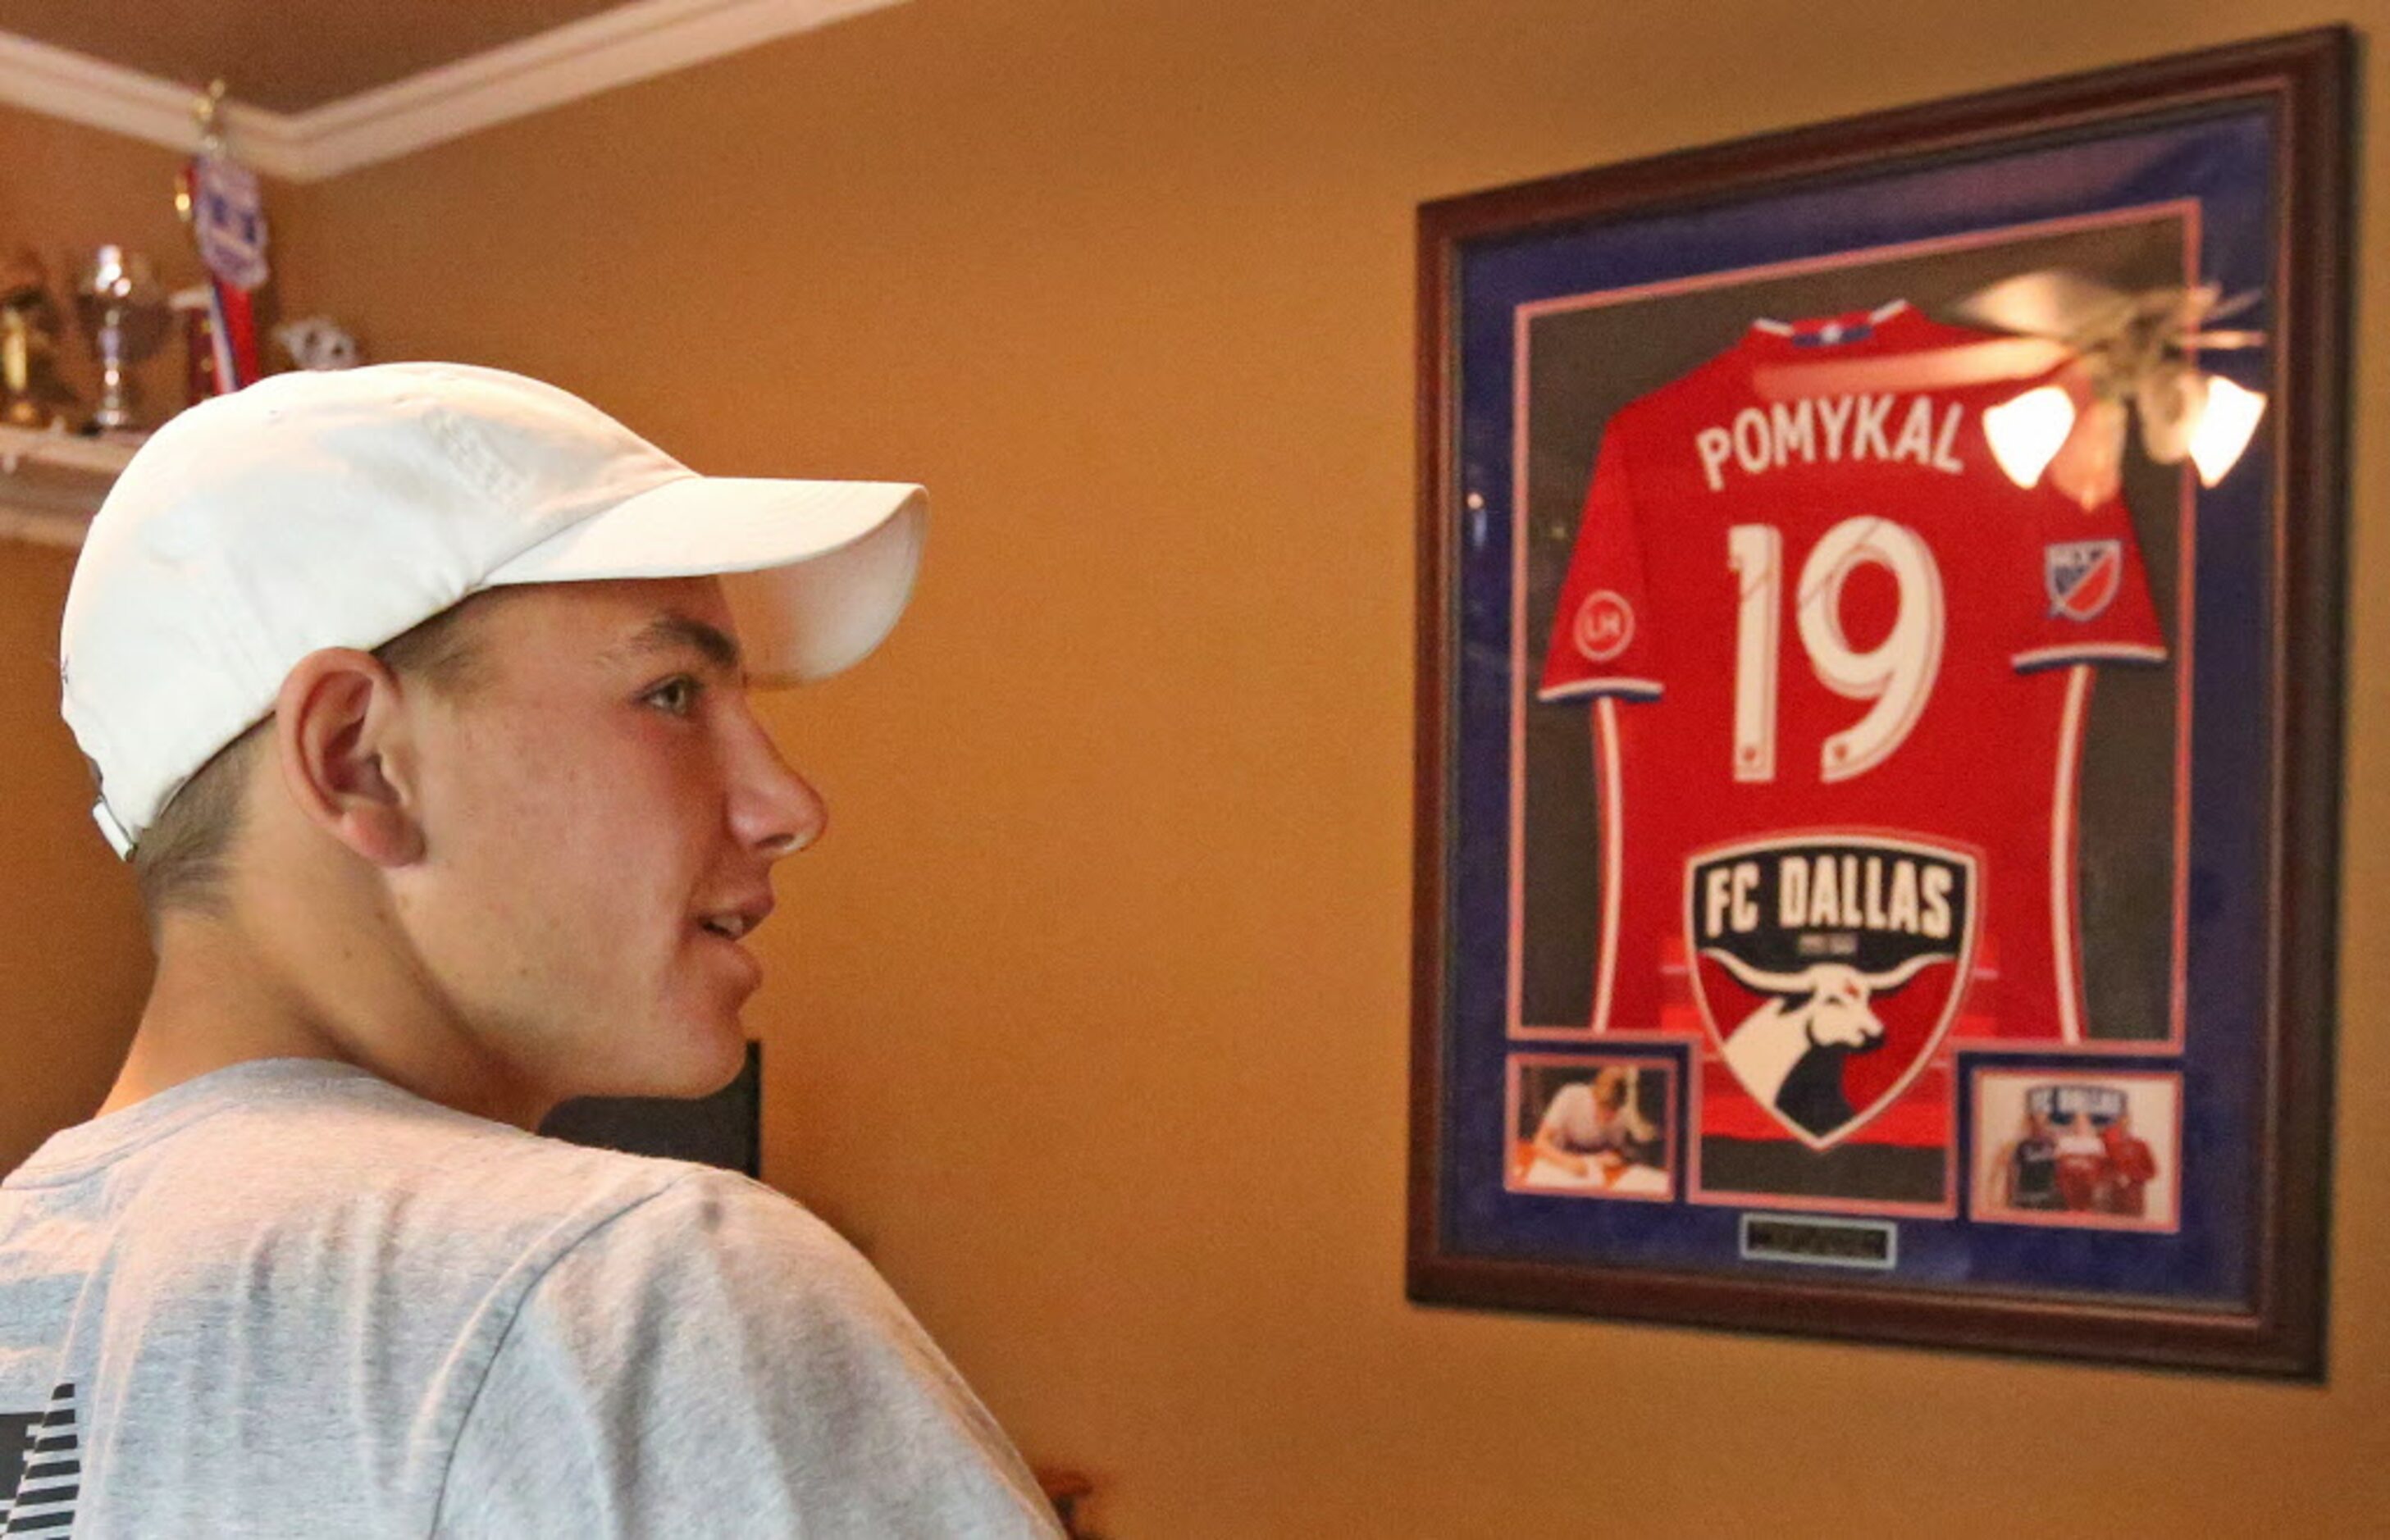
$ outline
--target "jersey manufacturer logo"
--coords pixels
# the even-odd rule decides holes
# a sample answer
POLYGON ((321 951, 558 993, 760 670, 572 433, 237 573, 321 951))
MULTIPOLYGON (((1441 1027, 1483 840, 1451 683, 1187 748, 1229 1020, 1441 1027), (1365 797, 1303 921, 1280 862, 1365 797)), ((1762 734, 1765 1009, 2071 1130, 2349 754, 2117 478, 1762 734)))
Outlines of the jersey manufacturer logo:
POLYGON ((2120 592, 2124 571, 2124 558, 2121 540, 2108 539, 2054 544, 2045 546, 2045 583, 2052 616, 2081 622, 2092 621, 2107 610, 2120 592))
POLYGON ((1873 335, 1874 327, 1870 319, 1863 318, 1854 321, 1830 320, 1813 324, 1795 325, 1791 340, 1794 345, 1804 347, 1831 347, 1867 340, 1873 335))
POLYGON ((1580 605, 1572 623, 1572 637, 1576 648, 1585 657, 1596 662, 1610 662, 1625 651, 1632 639, 1635 627, 1634 611, 1625 599, 1614 591, 1604 589, 1592 592, 1580 605))
POLYGON ((1698 853, 1687 861, 1686 924, 1696 1004, 1728 1071, 1792 1136, 1821 1151, 1849 1137, 1898 1098, 1931 1059, 1956 1017, 1972 960, 1979 917, 1980 860, 1966 848, 1917 837, 1811 830, 1768 837, 1698 853))

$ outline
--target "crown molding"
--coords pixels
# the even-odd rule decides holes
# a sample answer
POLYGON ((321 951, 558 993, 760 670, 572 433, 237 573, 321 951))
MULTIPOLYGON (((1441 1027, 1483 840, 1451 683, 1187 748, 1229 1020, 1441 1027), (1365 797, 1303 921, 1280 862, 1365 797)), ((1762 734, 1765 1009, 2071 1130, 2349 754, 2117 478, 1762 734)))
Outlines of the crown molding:
POLYGON ((0 32, 0 101, 40 114, 106 130, 149 142, 188 150, 196 141, 192 117, 195 92, 152 76, 14 34, 0 32))
MULTIPOLYGON (((894 5, 904 0, 638 0, 414 76, 296 113, 278 113, 227 100, 222 120, 240 158, 266 175, 294 182, 314 182, 430 148, 503 122, 894 5)), ((0 102, 185 151, 194 147, 193 88, 10 33, 0 32, 0 102)))

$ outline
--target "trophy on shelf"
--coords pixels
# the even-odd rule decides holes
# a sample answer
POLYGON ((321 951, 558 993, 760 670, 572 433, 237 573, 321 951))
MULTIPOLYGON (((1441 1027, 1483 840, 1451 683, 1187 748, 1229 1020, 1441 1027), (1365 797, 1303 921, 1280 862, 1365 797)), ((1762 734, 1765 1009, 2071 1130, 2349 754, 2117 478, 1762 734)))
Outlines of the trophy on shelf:
POLYGON ((76 404, 72 392, 63 383, 57 370, 57 344, 61 322, 51 294, 47 271, 37 253, 22 248, 0 270, 0 420, 12 426, 43 429, 60 423, 67 409, 76 404))
POLYGON ((114 245, 99 246, 78 276, 73 296, 78 321, 94 346, 101 365, 101 397, 91 417, 91 430, 101 433, 137 430, 136 390, 128 369, 154 354, 165 340, 169 315, 168 301, 147 258, 114 245))

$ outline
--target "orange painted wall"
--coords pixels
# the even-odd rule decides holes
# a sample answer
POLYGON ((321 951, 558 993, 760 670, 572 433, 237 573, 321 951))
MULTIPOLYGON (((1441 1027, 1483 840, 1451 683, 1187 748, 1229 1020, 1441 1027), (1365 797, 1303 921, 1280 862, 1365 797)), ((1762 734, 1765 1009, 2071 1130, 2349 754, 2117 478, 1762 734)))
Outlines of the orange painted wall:
MULTIPOLYGON (((914 0, 909 4, 293 193, 279 232, 291 305, 353 318, 382 357, 448 355, 529 369, 591 394, 706 469, 920 477, 939 500, 930 563, 914 614, 871 664, 770 708, 788 750, 827 789, 833 837, 786 871, 753 1024, 769 1045, 768 1173, 861 1240, 1035 1458, 1082 1463, 1104 1482, 1099 1519, 1120 1538, 1331 1535, 2377 1533, 2390 1504, 2390 930, 2373 902, 2390 871, 2389 276, 2366 268, 2357 356, 2351 784, 2331 1383, 2287 1386, 1409 1306, 1401 1296, 1410 828, 1412 216, 1423 198, 2331 19, 2390 27, 2390 0, 2324 9, 2276 0, 1596 6, 1548 0, 1420 0, 1373 10, 1314 0, 914 0)), ((2390 128, 2368 124, 2364 250, 2382 250, 2390 128)))
MULTIPOLYGON (((106 1090, 147 987, 150 960, 130 880, 88 820, 91 781, 58 711, 57 629, 72 558, 62 550, 0 541, 0 935, 9 939, 0 949, 0 1171, 13 1167, 53 1129, 88 1115, 106 1090)), ((0 256, 31 245, 48 265, 54 290, 63 296, 78 254, 103 241, 148 252, 169 285, 190 281, 199 270, 171 204, 176 157, 161 148, 6 109, 0 109, 0 256)), ((96 369, 85 340, 71 333, 60 353, 64 375, 87 404, 94 399, 96 369)), ((163 353, 138 376, 151 404, 162 409, 177 401, 178 362, 163 353)))

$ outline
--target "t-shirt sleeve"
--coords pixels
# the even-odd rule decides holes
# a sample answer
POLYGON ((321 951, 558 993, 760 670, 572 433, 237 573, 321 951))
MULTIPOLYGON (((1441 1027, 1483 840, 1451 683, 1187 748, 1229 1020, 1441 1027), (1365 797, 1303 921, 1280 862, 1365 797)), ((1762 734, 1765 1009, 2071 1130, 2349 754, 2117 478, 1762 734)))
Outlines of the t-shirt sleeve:
POLYGON ((2033 499, 2039 518, 2031 521, 2033 537, 2017 554, 2007 580, 2020 612, 2013 666, 2021 672, 2081 663, 2162 663, 2167 656, 2131 520, 2122 498, 2115 495, 2088 510, 2046 484, 2033 499))
POLYGON ((454 1536, 719 1534, 826 1536, 1055 1536, 1053 1514, 1005 1435, 885 1284, 845 1242, 785 1197, 726 1173, 690 1174, 601 1226, 565 1253, 525 1295, 461 1427, 442 1500, 437 1534, 454 1536))
POLYGON ((1552 620, 1538 698, 1549 701, 1604 695, 1643 699, 1656 699, 1663 692, 1655 640, 1650 633, 1643 559, 1625 445, 1625 437, 1615 419, 1603 437, 1567 573, 1552 620))

